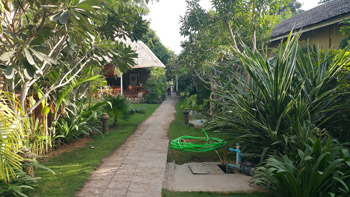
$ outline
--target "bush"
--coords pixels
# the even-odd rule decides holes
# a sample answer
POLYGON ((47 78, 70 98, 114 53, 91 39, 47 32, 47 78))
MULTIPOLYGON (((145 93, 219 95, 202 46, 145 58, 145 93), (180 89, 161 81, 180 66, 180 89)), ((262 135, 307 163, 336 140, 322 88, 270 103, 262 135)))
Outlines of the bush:
POLYGON ((30 190, 34 190, 37 186, 37 180, 41 178, 39 177, 33 177, 29 176, 23 171, 19 169, 17 169, 15 173, 16 174, 16 178, 12 180, 8 183, 3 183, 5 182, 0 181, 0 196, 27 196, 26 193, 30 190))
POLYGON ((266 161, 265 166, 257 168, 256 175, 258 179, 255 183, 266 188, 269 191, 278 196, 316 196, 314 197, 330 195, 331 196, 349 196, 350 174, 350 157, 349 150, 338 145, 334 146, 329 138, 326 145, 322 146, 321 140, 317 140, 312 143, 312 147, 307 145, 304 151, 298 149, 298 155, 294 158, 289 158, 288 156, 278 157, 271 157, 266 161))
POLYGON ((91 134, 92 133, 96 132, 100 133, 96 126, 97 126, 98 113, 95 111, 91 111, 87 109, 84 109, 82 102, 81 104, 77 106, 76 105, 74 110, 69 110, 67 107, 65 116, 60 118, 57 122, 57 134, 56 138, 63 138, 63 141, 67 143, 83 135, 87 136, 91 134))
POLYGON ((151 68, 151 73, 146 82, 147 92, 148 92, 145 98, 146 102, 151 104, 160 103, 166 98, 166 90, 167 86, 166 82, 165 71, 163 68, 151 68))
POLYGON ((254 54, 248 47, 244 47, 244 52, 240 54, 241 60, 250 80, 247 86, 246 78, 237 72, 227 70, 221 75, 228 76, 232 75, 231 80, 222 82, 223 84, 217 93, 221 98, 217 100, 221 107, 216 119, 210 126, 219 130, 231 131, 233 136, 241 142, 245 152, 255 153, 259 155, 267 151, 271 154, 284 153, 294 154, 298 148, 303 149, 309 137, 313 135, 314 128, 323 128, 324 122, 339 113, 339 109, 346 108, 345 103, 340 99, 344 94, 338 90, 342 87, 337 82, 338 74, 349 60, 346 56, 346 50, 333 54, 317 50, 315 55, 308 48, 305 53, 298 45, 298 37, 289 38, 285 45, 281 45, 276 56, 269 61, 265 55, 258 52, 254 54))
MULTIPOLYGON (((348 106, 340 109, 339 109, 337 114, 332 117, 329 118, 324 124, 325 129, 334 137, 338 139, 341 142, 349 142, 350 140, 350 133, 348 130, 350 127, 350 109, 348 106)), ((338 103, 350 103, 350 63, 349 63, 341 70, 342 71, 338 74, 336 83, 333 84, 336 85, 340 85, 338 92, 342 94, 342 97, 338 98, 338 103)), ((334 50, 333 53, 336 53, 340 50, 334 50)), ((349 52, 347 52, 347 56, 349 57, 349 52)))
POLYGON ((183 93, 179 94, 183 97, 185 97, 185 100, 181 106, 181 109, 184 110, 186 108, 192 111, 196 111, 197 112, 201 111, 204 107, 206 107, 208 103, 208 99, 204 100, 202 104, 198 104, 198 101, 197 94, 192 95, 190 96, 188 92, 186 93, 181 92, 183 93))
POLYGON ((118 120, 121 119, 127 120, 130 117, 128 113, 131 107, 129 102, 128 102, 126 98, 118 94, 119 95, 107 97, 105 101, 106 101, 105 108, 106 111, 113 120, 113 127, 116 127, 118 124, 118 120))

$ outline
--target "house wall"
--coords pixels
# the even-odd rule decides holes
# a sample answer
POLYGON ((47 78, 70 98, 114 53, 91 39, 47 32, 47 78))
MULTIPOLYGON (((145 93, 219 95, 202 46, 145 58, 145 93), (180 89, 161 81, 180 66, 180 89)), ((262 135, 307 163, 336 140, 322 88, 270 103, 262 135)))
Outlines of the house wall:
POLYGON ((344 38, 343 37, 339 30, 342 25, 338 24, 335 24, 328 26, 317 29, 310 31, 302 33, 301 38, 300 36, 300 41, 305 44, 308 42, 312 45, 315 44, 321 48, 325 49, 329 49, 331 48, 335 49, 339 48, 340 41, 344 38))
MULTIPOLYGON (((136 68, 138 69, 134 69, 124 74, 123 75, 123 86, 124 90, 126 87, 127 89, 130 84, 130 79, 131 75, 136 76, 137 78, 137 86, 142 85, 142 86, 146 86, 146 82, 150 72, 148 68, 136 68)), ((112 77, 114 78, 106 78, 107 82, 108 85, 115 86, 120 86, 120 78, 112 77)))
MULTIPOLYGON (((334 24, 327 26, 302 33, 299 40, 300 40, 301 45, 306 45, 308 42, 309 46, 314 44, 319 47, 323 49, 335 49, 339 48, 340 41, 344 38, 340 31, 339 31, 342 24, 334 24)), ((269 47, 268 54, 269 57, 273 56, 273 50, 277 48, 281 42, 281 40, 278 40, 271 42, 269 47)))

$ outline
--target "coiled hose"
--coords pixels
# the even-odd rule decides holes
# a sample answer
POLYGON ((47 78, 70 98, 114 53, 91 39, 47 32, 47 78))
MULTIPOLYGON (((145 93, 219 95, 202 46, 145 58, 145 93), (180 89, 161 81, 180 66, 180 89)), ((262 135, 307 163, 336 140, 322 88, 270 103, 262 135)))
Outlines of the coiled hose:
POLYGON ((206 131, 202 128, 202 130, 206 136, 206 137, 183 136, 177 138, 173 140, 171 140, 170 147, 175 149, 192 152, 207 152, 215 150, 222 147, 226 145, 225 141, 219 138, 212 138, 207 135, 206 131))

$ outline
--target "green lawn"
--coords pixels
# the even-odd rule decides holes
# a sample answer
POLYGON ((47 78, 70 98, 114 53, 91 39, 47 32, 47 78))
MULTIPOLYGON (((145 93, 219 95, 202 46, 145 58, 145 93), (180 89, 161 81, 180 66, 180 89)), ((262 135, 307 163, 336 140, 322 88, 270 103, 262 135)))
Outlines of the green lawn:
POLYGON ((104 136, 98 135, 94 137, 94 141, 90 143, 90 146, 86 146, 73 151, 64 153, 57 157, 51 159, 47 162, 41 164, 53 170, 56 174, 45 171, 39 169, 35 171, 37 177, 43 177, 39 182, 39 188, 34 191, 28 196, 60 196, 64 197, 75 196, 76 192, 82 187, 96 167, 100 164, 102 159, 109 156, 113 151, 122 144, 129 135, 133 133, 138 124, 142 122, 153 113, 155 109, 160 105, 156 104, 133 104, 131 107, 136 108, 142 107, 146 110, 144 114, 137 114, 131 117, 128 121, 120 120, 118 127, 104 136), (91 145, 94 149, 90 148, 91 145))
POLYGON ((226 194, 211 192, 174 192, 166 190, 163 190, 162 193, 162 197, 267 197, 271 196, 271 195, 264 193, 236 193, 226 194))
MULTIPOLYGON (((205 137, 205 135, 200 128, 196 128, 189 126, 184 126, 184 117, 180 108, 180 107, 183 102, 181 99, 175 106, 176 109, 175 120, 171 123, 169 131, 169 136, 171 140, 184 135, 192 136, 205 137)), ((175 159, 176 164, 181 164, 189 162, 195 162, 220 161, 216 153, 213 151, 201 153, 187 152, 169 148, 168 155, 168 161, 173 162, 175 159)), ((230 138, 230 135, 225 134, 221 133, 215 133, 210 131, 206 131, 209 137, 217 137, 225 140, 230 138)), ((234 142, 229 140, 227 145, 218 151, 221 157, 222 157, 225 149, 229 147, 233 147, 234 142)))
MULTIPOLYGON (((181 164, 191 162, 197 162, 220 161, 217 155, 214 151, 201 153, 187 152, 169 148, 168 153, 168 161, 171 162, 175 160, 176 164, 181 164)), ((169 130, 169 135, 170 139, 174 139, 181 136, 185 135, 194 136, 205 137, 205 135, 200 128, 196 128, 189 126, 184 126, 184 117, 180 108, 180 107, 183 102, 181 99, 175 106, 176 110, 175 119, 171 124, 169 130)), ((211 192, 174 192, 166 190, 162 190, 162 197, 230 197, 266 197, 271 195, 263 193, 252 193, 226 194, 211 192)), ((230 135, 226 134, 207 131, 207 134, 211 137, 217 137, 223 139, 229 139, 230 135)), ((218 151, 222 158, 224 150, 229 147, 233 147, 236 142, 230 140, 226 146, 222 148, 218 151)), ((230 161, 233 162, 233 158, 229 157, 230 161)))

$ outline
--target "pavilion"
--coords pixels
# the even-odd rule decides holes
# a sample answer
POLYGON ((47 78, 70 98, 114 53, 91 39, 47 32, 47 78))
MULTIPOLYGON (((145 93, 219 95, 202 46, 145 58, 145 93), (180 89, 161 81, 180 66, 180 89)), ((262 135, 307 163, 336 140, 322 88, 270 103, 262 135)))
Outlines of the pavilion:
MULTIPOLYGON (((140 99, 147 94, 146 82, 148 77, 150 74, 150 68, 154 67, 165 68, 165 66, 154 54, 142 41, 132 42, 130 39, 124 40, 117 39, 120 41, 131 47, 139 55, 135 60, 136 65, 132 69, 126 73, 110 72, 105 72, 105 76, 108 84, 111 88, 110 93, 114 95, 119 94, 123 95, 131 99, 140 99)), ((113 65, 106 65, 104 70, 109 70, 111 66, 114 67, 113 65)))

